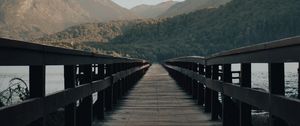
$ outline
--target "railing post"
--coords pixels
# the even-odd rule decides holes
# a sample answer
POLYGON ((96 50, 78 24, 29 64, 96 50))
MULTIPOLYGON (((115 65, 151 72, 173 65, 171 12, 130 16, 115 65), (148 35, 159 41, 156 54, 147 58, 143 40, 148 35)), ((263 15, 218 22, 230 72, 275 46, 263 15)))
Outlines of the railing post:
MULTIPOLYGON (((118 99, 121 99, 122 98, 123 90, 122 91, 123 87, 123 78, 121 79, 120 80, 118 87, 118 99)), ((122 66, 123 63, 119 63, 118 65, 119 71, 118 72, 124 71, 124 68, 122 66)))
MULTIPOLYGON (((198 99, 198 94, 197 96, 198 92, 198 85, 199 85, 197 80, 193 79, 192 82, 192 98, 196 100, 197 100, 198 103, 197 97, 198 99)), ((192 63, 192 71, 196 73, 198 73, 198 64, 196 63, 192 63)))
POLYGON ((112 75, 112 64, 106 64, 105 67, 106 65, 105 69, 106 73, 106 77, 111 77, 111 84, 105 91, 105 107, 106 111, 111 111, 113 106, 113 79, 111 75, 112 75))
MULTIPOLYGON (((198 101, 198 105, 199 105, 203 106, 205 98, 204 89, 204 84, 200 82, 199 81, 198 85, 197 89, 198 87, 197 95, 198 99, 197 97, 198 101)), ((200 64, 198 64, 198 71, 199 75, 203 76, 205 74, 204 71, 204 65, 200 64)))
POLYGON ((298 91, 298 99, 300 99, 300 63, 298 63, 298 89, 297 87, 298 91))
MULTIPOLYGON (((211 93, 211 113, 212 111, 211 116, 212 120, 218 120, 219 108, 218 101, 219 103, 218 98, 218 92, 212 90, 211 93)), ((213 65, 213 69, 212 78, 214 80, 218 80, 219 66, 217 65, 213 65)))
MULTIPOLYGON (((222 95, 222 116, 223 126, 236 126, 234 118, 237 115, 233 115, 237 113, 233 112, 235 111, 233 105, 234 107, 234 104, 231 98, 232 97, 227 96, 223 94, 222 95)), ((223 82, 228 83, 232 83, 232 79, 231 64, 224 64, 223 67, 223 76, 222 78, 223 82)))
MULTIPOLYGON (((118 92, 119 92, 118 88, 119 84, 119 80, 115 83, 114 83, 112 87, 113 87, 113 104, 117 104, 118 98, 118 92)), ((113 67, 113 71, 112 74, 114 74, 118 72, 119 70, 118 65, 119 64, 115 63, 111 66, 113 67)), ((113 76, 112 77, 113 79, 113 76)))
MULTIPOLYGON (((78 125, 81 126, 90 126, 92 125, 93 117, 93 100, 92 95, 89 95, 81 100, 79 107, 78 120, 78 125)), ((80 85, 89 84, 92 82, 92 65, 81 65, 79 66, 80 80, 80 85)))
MULTIPOLYGON (((104 99, 105 101, 104 95, 104 91, 101 91, 97 92, 97 100, 94 104, 94 114, 98 120, 103 120, 104 118, 104 99)), ((97 69, 98 70, 96 76, 97 76, 96 80, 103 80, 105 77, 104 68, 104 64, 98 64, 97 69)))
MULTIPOLYGON (((211 112, 211 89, 209 89, 206 85, 205 92, 205 112, 211 112)), ((211 66, 206 66, 205 69, 205 76, 207 79, 211 79, 211 66)))
MULTIPOLYGON (((281 95, 285 95, 285 91, 284 68, 284 63, 269 63, 269 90, 271 94, 281 95)), ((272 115, 272 111, 270 111, 270 125, 273 126, 288 126, 285 121, 279 118, 272 115)))
MULTIPOLYGON (((245 104, 247 103, 239 102, 239 106, 240 110, 239 109, 240 115, 239 113, 240 119, 239 118, 240 126, 252 126, 252 122, 251 109, 251 105, 245 104)), ((251 88, 251 63, 242 63, 241 66, 240 82, 240 86, 243 87, 251 88)))
MULTIPOLYGON (((34 98, 45 97, 45 77, 46 75, 45 70, 45 66, 30 66, 29 69, 29 78, 30 84, 29 82, 30 94, 30 98, 34 98)), ((30 126, 44 126, 46 125, 45 114, 44 117, 38 120, 31 123, 30 126)))
MULTIPOLYGON (((66 66, 68 65, 64 66, 64 81, 65 89, 74 88, 76 87, 76 66, 72 65, 70 65, 66 66)), ((76 101, 74 101, 74 102, 70 104, 65 107, 65 126, 76 126, 76 101)))

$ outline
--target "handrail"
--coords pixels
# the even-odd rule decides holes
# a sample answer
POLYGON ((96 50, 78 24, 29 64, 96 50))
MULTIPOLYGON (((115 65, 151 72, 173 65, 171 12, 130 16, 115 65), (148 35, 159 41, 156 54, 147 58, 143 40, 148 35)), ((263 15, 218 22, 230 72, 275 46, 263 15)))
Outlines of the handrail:
POLYGON ((14 40, 4 39, 0 38, 0 57, 2 60, 0 63, 0 65, 56 65, 71 65, 75 63, 78 64, 87 64, 100 63, 104 64, 119 63, 123 63, 142 62, 146 63, 146 60, 130 58, 123 58, 104 55, 76 50, 67 49, 49 46, 41 45, 25 42, 14 40))
POLYGON ((0 108, 0 118, 1 126, 25 126, 29 124, 36 125, 45 125, 46 116, 51 113, 55 112, 60 108, 65 108, 66 119, 65 126, 71 126, 80 125, 91 126, 93 118, 91 115, 96 114, 95 116, 99 119, 104 119, 104 110, 108 111, 113 109, 113 106, 122 95, 128 91, 130 87, 134 85, 137 80, 141 78, 141 77, 150 66, 150 64, 145 60, 130 58, 123 58, 103 55, 81 51, 47 46, 12 40, 4 39, 0 39, 0 57, 1 59, 0 66, 29 66, 29 78, 30 98, 20 103, 0 108), (64 65, 65 89, 59 92, 45 96, 45 69, 46 65, 64 65), (93 104, 92 94, 98 93, 98 100, 93 104), (77 101, 79 101, 79 106, 77 106, 77 101))
POLYGON ((229 126, 234 125, 239 122, 241 126, 248 126, 251 122, 251 106, 254 106, 264 110, 270 112, 270 120, 275 121, 283 126, 288 125, 299 125, 300 121, 298 117, 300 117, 300 99, 290 98, 284 96, 284 62, 300 62, 300 36, 275 41, 241 48, 219 53, 206 57, 197 57, 195 56, 183 57, 166 60, 164 66, 177 81, 184 83, 182 86, 195 97, 197 97, 198 103, 205 106, 206 111, 212 112, 212 119, 217 119, 218 116, 223 118, 223 126, 229 126), (251 63, 268 63, 269 67, 269 84, 270 92, 266 92, 251 88, 251 63), (239 85, 232 83, 232 74, 231 65, 237 63, 241 63, 240 79, 239 85), (223 94, 222 103, 218 102, 217 93, 223 94), (237 103, 231 100, 233 98, 243 104, 235 105, 237 103), (240 114, 234 112, 240 110, 240 114), (234 108, 233 106, 239 106, 238 108, 234 108))

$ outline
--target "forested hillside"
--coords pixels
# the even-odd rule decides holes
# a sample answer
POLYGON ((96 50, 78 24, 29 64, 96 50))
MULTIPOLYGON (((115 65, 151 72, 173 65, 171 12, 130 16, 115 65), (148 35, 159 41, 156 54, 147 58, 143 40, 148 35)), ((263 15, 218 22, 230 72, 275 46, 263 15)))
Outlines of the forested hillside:
MULTIPOLYGON (((73 48, 77 48, 84 49, 103 52, 108 51, 114 51, 124 55, 128 55, 134 57, 149 59, 155 61, 160 61, 169 58, 188 55, 206 55, 221 51, 257 43, 279 39, 292 36, 300 35, 300 0, 234 0, 229 3, 218 8, 206 9, 187 14, 185 14, 171 18, 158 20, 149 22, 147 21, 136 21, 130 25, 125 25, 118 35, 111 38, 104 44, 98 41, 87 41, 83 43, 78 43, 71 45, 66 41, 59 41, 60 45, 73 48)), ((78 32, 84 31, 86 29, 80 29, 78 32)), ((45 41, 50 38, 41 40, 45 41)), ((48 44, 53 42, 48 41, 48 44)))
POLYGON ((74 25, 78 25, 83 23, 94 22, 104 22, 114 20, 127 20, 140 18, 128 10, 122 7, 110 0, 0 0, 0 37, 10 38, 15 39, 24 40, 28 40, 34 38, 38 38, 44 35, 52 34, 74 25))

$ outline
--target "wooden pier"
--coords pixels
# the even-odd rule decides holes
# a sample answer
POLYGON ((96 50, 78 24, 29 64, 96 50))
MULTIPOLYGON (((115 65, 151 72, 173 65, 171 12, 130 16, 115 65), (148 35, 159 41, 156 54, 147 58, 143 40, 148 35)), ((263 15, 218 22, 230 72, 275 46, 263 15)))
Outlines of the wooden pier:
POLYGON ((210 113, 204 113, 203 107, 199 106, 194 101, 191 96, 184 92, 182 88, 176 84, 175 80, 172 79, 167 72, 162 66, 158 64, 153 64, 145 75, 129 93, 128 95, 123 98, 118 106, 115 110, 106 114, 106 119, 103 121, 94 124, 94 126, 220 126, 222 125, 220 121, 210 121, 210 113))
MULTIPOLYGON (((29 98, 22 102, 0 108, 0 126, 47 126, 47 116, 59 111, 63 114, 64 126, 252 126, 252 109, 258 109, 268 112, 269 126, 300 126, 300 106, 300 80, 298 84, 298 98, 290 98, 285 96, 285 81, 284 64, 290 62, 300 62, 300 37, 294 37, 285 39, 219 53, 206 57, 194 56, 174 58, 167 60, 161 65, 155 64, 151 65, 147 60, 107 56, 86 52, 53 47, 5 39, 0 39, 0 66, 29 66, 29 98), (45 92, 46 65, 60 65, 64 67, 64 90, 48 95, 45 92), (251 88, 251 63, 268 63, 269 86, 269 92, 251 88), (235 71, 231 69, 232 64, 240 64, 240 70, 235 71), (238 83, 233 83, 232 79, 238 79, 238 83), (239 75, 233 77, 233 73, 239 75), (92 98, 97 95, 97 99, 92 98)), ((300 73, 298 73, 298 80, 300 77, 300 73)))

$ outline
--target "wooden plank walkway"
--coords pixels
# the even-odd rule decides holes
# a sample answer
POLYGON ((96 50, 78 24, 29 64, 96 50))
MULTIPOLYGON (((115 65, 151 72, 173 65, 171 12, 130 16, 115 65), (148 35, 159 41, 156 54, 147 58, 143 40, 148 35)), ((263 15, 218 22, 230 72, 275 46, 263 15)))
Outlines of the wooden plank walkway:
POLYGON ((196 103, 192 100, 190 96, 185 93, 168 74, 166 70, 160 65, 154 64, 145 75, 131 91, 131 92, 120 101, 120 103, 114 111, 107 113, 106 118, 103 122, 96 122, 93 126, 221 126, 221 122, 214 122, 210 121, 210 115, 203 112, 202 108, 196 105, 196 103))

